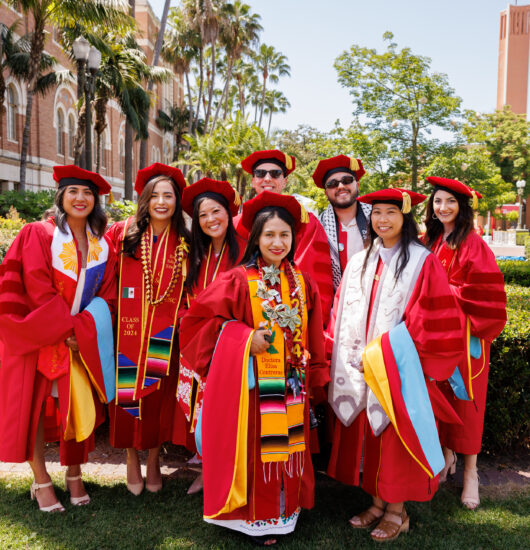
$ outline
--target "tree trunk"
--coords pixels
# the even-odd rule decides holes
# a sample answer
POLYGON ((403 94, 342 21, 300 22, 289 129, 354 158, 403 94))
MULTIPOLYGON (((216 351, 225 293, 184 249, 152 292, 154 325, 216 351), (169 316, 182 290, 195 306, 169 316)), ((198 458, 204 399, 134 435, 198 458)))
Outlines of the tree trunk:
POLYGON ((205 131, 207 131, 209 119, 210 117, 213 98, 214 85, 215 81, 216 61, 216 51, 215 42, 211 44, 212 52, 211 74, 208 91, 208 99, 207 110, 205 118, 205 131))
POLYGON ((202 92, 204 76, 203 63, 203 50, 202 45, 199 51, 199 68, 200 72, 199 89, 197 104, 196 117, 194 123, 193 130, 193 134, 197 131, 200 112, 200 106, 202 98, 202 92))
POLYGON ((238 90, 239 94, 240 110, 242 117, 245 118, 245 100, 244 93, 242 85, 241 76, 242 75, 238 74, 237 77, 238 90))
MULTIPOLYGON (((165 0, 161 22, 161 23, 155 46, 152 67, 157 67, 163 42, 169 7, 170 0, 165 0)), ((147 147, 147 140, 141 140, 139 158, 139 169, 146 167, 147 147)), ((147 91, 151 92, 153 88, 153 81, 149 79, 147 91)), ((147 119, 149 116, 149 110, 146 115, 147 119)), ((146 126, 148 129, 148 124, 146 126)))
POLYGON ((418 172, 418 150, 417 146, 418 130, 418 125, 414 123, 412 125, 412 147, 411 170, 412 174, 411 183, 411 187, 412 191, 417 191, 418 172))
POLYGON ((129 200, 133 200, 133 178, 132 171, 133 173, 132 164, 133 142, 133 130, 130 124, 126 121, 125 130, 125 140, 124 145, 125 151, 125 160, 124 177, 125 181, 124 186, 124 191, 125 199, 129 200))
POLYGON ((264 81, 262 90, 262 94, 260 110, 260 114, 259 119, 258 126, 261 127, 262 119, 264 108, 265 102, 266 88, 266 84, 267 76, 266 78, 264 74, 264 81))
POLYGON ((230 59, 227 71, 227 76, 224 88, 216 110, 214 118, 212 123, 212 127, 211 131, 213 132, 215 128, 220 111, 221 107, 223 103, 223 98, 225 98, 225 104, 224 108, 225 116, 226 119, 226 114, 228 98, 228 89, 231 77, 232 65, 232 60, 230 59))
POLYGON ((82 151, 84 142, 86 119, 85 103, 83 103, 80 107, 79 111, 77 127, 75 142, 74 147, 74 154, 75 164, 81 168, 85 168, 84 163, 84 155, 82 155, 82 151))
POLYGON ((272 121, 273 111, 271 107, 269 118, 267 134, 266 133, 267 138, 269 137, 270 133, 271 123, 272 121))
POLYGON ((96 133, 96 173, 100 174, 101 158, 101 133, 96 133))

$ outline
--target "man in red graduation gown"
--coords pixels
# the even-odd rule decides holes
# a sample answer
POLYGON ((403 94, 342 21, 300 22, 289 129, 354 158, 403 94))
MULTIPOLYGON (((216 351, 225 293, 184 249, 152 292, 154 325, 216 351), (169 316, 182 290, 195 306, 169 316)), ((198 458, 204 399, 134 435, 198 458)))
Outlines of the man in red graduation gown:
POLYGON ((368 239, 367 220, 370 210, 369 205, 358 204, 356 199, 359 189, 359 181, 365 173, 361 160, 343 155, 333 157, 320 161, 312 177, 317 187, 324 189, 329 202, 328 207, 322 213, 319 218, 328 238, 331 255, 331 261, 333 280, 333 293, 337 291, 348 260, 356 253, 363 250, 368 239))
MULTIPOLYGON (((320 296, 324 326, 328 321, 333 299, 333 287, 331 267, 331 260, 327 236, 317 217, 310 213, 308 223, 296 233, 296 251, 294 260, 301 270, 309 273, 317 284, 320 296)), ((288 175, 295 170, 295 158, 278 150, 255 151, 241 162, 242 168, 248 173, 252 175, 252 187, 258 194, 265 190, 277 193, 282 193, 286 185, 288 175)), ((234 225, 239 234, 248 239, 248 234, 240 223, 241 216, 236 216, 234 220, 234 225)))

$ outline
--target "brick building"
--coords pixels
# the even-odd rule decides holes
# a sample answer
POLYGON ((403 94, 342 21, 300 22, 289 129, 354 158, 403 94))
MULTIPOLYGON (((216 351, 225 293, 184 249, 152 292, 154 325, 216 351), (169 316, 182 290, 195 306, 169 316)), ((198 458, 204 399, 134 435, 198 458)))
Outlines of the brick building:
MULTIPOLYGON (((77 97, 76 69, 57 41, 56 29, 50 27, 45 50, 57 59, 57 69, 69 69, 72 74, 71 82, 48 92, 44 97, 35 94, 34 99, 26 181, 26 188, 33 191, 54 187, 52 176, 52 166, 59 164, 72 164, 77 121, 76 105, 77 97)), ((19 181, 19 163, 26 108, 26 84, 16 80, 5 72, 7 86, 2 127, 0 131, 0 190, 16 189, 19 181)), ((117 200, 123 197, 124 183, 124 154, 125 120, 116 101, 110 100, 107 110, 107 127, 103 135, 100 172, 112 186, 114 196, 117 200)), ((171 162, 173 155, 173 136, 162 132, 155 123, 158 109, 167 109, 170 105, 182 103, 184 93, 182 80, 175 76, 170 82, 154 86, 153 92, 154 99, 149 116, 149 135, 147 151, 147 163, 158 162, 171 162)), ((151 63, 160 23, 147 0, 136 0, 135 16, 140 32, 138 42, 147 54, 147 63, 151 63)), ((0 21, 9 25, 20 19, 18 32, 23 35, 27 26, 22 14, 0 0, 0 21)), ((139 167, 140 142, 135 141, 133 147, 133 178, 139 167)), ((96 143, 95 135, 92 141, 93 153, 93 168, 95 171, 96 143)), ((159 65, 167 65, 161 60, 159 65)))

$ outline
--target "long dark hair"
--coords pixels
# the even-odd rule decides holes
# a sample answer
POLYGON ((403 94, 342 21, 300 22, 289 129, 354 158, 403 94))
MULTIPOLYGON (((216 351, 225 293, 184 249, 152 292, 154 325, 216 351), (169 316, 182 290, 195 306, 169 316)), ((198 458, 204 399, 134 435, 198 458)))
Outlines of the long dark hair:
MULTIPOLYGON (((424 247, 424 244, 419 240, 418 235, 419 232, 417 224, 413 217, 413 213, 411 212, 406 214, 402 214, 403 218, 403 223, 400 241, 400 250, 396 265, 397 267, 395 274, 395 281, 397 281, 406 267, 410 257, 409 248, 410 243, 414 243, 424 247)), ((361 282, 364 276, 368 260, 373 248, 375 238, 378 236, 373 228, 371 220, 371 213, 368 225, 370 240, 369 246, 368 246, 363 264, 361 275, 361 282)), ((394 204, 400 208, 403 204, 399 201, 385 201, 385 204, 394 204)))
POLYGON ((185 223, 182 213, 180 192, 179 188, 172 178, 162 175, 154 178, 147 183, 142 192, 138 200, 138 205, 136 214, 128 228, 127 233, 123 241, 123 253, 135 259, 136 252, 142 236, 146 230, 150 222, 149 205, 154 188, 159 181, 169 181, 174 191, 176 198, 176 208, 171 220, 171 224, 172 228, 180 237, 184 237, 187 242, 190 242, 190 235, 185 223))
POLYGON ((207 191, 195 198, 193 204, 193 208, 191 232, 191 242, 189 258, 189 265, 188 274, 186 280, 186 287, 190 292, 197 283, 200 271, 201 264, 211 242, 211 238, 200 228, 199 215, 200 206, 205 199, 212 199, 225 209, 228 215, 228 224, 225 239, 228 249, 228 254, 233 266, 236 262, 240 253, 232 218, 227 199, 219 193, 207 191))
POLYGON ((443 223, 437 218, 433 218, 434 212, 433 204, 436 193, 440 190, 446 191, 457 199, 459 210, 455 222, 454 230, 450 233, 446 240, 447 244, 452 248, 458 248, 465 239, 474 229, 474 217, 472 208, 469 202, 469 198, 462 194, 454 192, 447 188, 441 187, 436 187, 429 198, 426 209, 425 220, 426 229, 425 238, 425 244, 430 249, 441 235, 443 235, 443 223))
MULTIPOLYGON (((97 189, 92 185, 87 185, 94 197, 94 207, 88 216, 86 221, 90 227, 94 235, 99 239, 103 238, 107 224, 107 217, 101 205, 97 189)), ((65 186, 58 189, 54 198, 54 205, 52 214, 56 225, 60 231, 66 234, 67 216, 63 206, 63 198, 65 193, 69 186, 65 186)))
POLYGON ((289 225, 292 233, 292 241, 291 248, 285 258, 292 263, 294 259, 294 255, 296 247, 295 234, 295 221, 293 217, 285 208, 277 206, 268 206, 259 211, 254 220, 245 251, 240 264, 244 266, 254 264, 259 253, 259 239, 263 230, 265 223, 273 218, 277 217, 289 225))

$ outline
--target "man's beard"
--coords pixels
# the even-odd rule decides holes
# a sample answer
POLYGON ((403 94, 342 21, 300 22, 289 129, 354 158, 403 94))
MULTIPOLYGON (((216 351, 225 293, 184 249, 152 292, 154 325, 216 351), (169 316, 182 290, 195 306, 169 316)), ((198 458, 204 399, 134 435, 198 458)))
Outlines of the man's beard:
POLYGON ((353 193, 350 200, 346 202, 342 203, 339 203, 333 200, 329 199, 328 199, 333 208, 338 209, 345 209, 349 208, 354 204, 356 203, 356 199, 358 195, 358 191, 354 193, 353 193))

